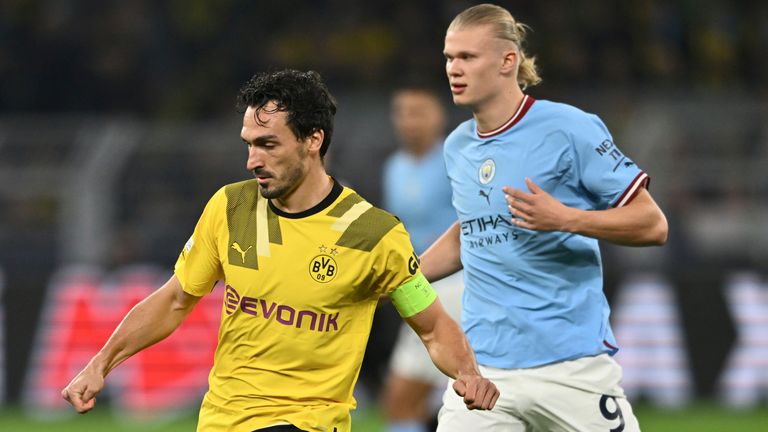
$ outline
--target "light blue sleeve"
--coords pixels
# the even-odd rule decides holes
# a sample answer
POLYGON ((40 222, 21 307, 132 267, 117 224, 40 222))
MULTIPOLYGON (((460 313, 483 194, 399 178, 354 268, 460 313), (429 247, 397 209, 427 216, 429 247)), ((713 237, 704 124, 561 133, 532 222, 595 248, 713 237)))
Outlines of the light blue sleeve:
POLYGON ((382 172, 382 205, 384 209, 390 212, 393 212, 394 201, 394 197, 397 192, 396 177, 396 163, 397 153, 394 153, 388 157, 384 164, 382 172))
POLYGON ((584 119, 580 119, 574 132, 574 149, 576 154, 577 172, 581 185, 588 191, 595 201, 596 210, 622 206, 635 195, 637 188, 647 186, 648 176, 628 157, 616 146, 611 135, 604 124, 596 115, 586 115, 584 119))

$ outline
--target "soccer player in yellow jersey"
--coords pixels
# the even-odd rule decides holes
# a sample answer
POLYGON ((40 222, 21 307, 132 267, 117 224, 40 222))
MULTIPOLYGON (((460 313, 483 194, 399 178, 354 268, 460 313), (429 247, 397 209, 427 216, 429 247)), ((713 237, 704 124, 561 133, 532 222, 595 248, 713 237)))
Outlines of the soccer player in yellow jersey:
POLYGON ((350 431, 350 411, 355 408, 353 388, 359 372, 379 295, 388 294, 399 312, 422 339, 434 363, 447 375, 457 380, 454 388, 469 409, 491 410, 500 395, 494 384, 481 376, 471 350, 460 328, 444 311, 432 288, 421 273, 407 233, 397 218, 372 206, 351 189, 342 186, 327 174, 322 161, 331 140, 336 105, 317 72, 282 71, 256 75, 240 90, 239 105, 244 112, 241 136, 248 149, 247 168, 256 178, 225 186, 212 197, 177 261, 172 279, 130 311, 101 350, 61 393, 79 413, 91 410, 109 372, 136 352, 167 337, 178 327, 202 296, 208 294, 219 279, 225 282, 219 340, 199 418, 198 431, 350 431))

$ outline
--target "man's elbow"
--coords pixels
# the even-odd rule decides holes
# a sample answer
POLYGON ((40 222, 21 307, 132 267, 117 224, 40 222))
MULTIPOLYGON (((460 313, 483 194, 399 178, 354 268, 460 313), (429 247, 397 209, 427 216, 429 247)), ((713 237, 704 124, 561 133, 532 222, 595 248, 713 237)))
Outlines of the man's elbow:
POLYGON ((648 246, 661 246, 667 243, 668 237, 668 224, 666 218, 661 212, 654 222, 652 228, 648 230, 648 234, 647 243, 648 246))

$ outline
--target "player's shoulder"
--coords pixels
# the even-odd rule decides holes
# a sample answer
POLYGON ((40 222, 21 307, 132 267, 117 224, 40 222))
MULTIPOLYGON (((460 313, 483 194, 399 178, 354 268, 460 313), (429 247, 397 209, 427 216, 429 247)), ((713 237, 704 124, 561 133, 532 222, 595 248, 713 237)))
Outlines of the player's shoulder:
MULTIPOLYGON (((243 201, 240 197, 245 197, 249 195, 252 197, 259 197, 257 179, 253 179, 225 185, 221 187, 209 198, 207 207, 212 207, 231 206, 238 201, 243 201)), ((252 202, 255 198, 251 198, 252 202)))
POLYGON ((457 125, 446 138, 443 145, 444 149, 446 149, 454 145, 458 142, 464 140, 468 138, 473 138, 476 127, 476 123, 473 117, 457 125))
POLYGON ((585 111, 572 105, 565 103, 546 100, 536 100, 531 110, 531 114, 548 117, 557 121, 566 121, 575 123, 586 122, 592 122, 598 117, 594 114, 585 111))
POLYGON ((255 179, 250 179, 228 184, 222 187, 217 193, 231 193, 235 191, 239 192, 242 191, 258 190, 258 181, 254 178, 255 179))
POLYGON ((343 186, 343 189, 335 203, 329 208, 328 215, 340 217, 353 207, 358 206, 364 209, 358 217, 357 220, 364 216, 369 221, 384 221, 388 224, 397 224, 401 223, 399 219, 391 213, 371 203, 353 189, 347 186, 343 186))
POLYGON ((407 165, 408 159, 407 154, 403 151, 398 149, 387 157, 384 162, 383 167, 385 175, 390 174, 390 171, 395 170, 404 166, 407 165))
POLYGON ((255 178, 225 185, 215 194, 213 199, 219 199, 225 201, 229 208, 238 207, 242 206, 244 203, 248 207, 255 206, 256 202, 261 198, 258 182, 255 178))
POLYGON ((537 100, 532 107, 529 114, 531 117, 531 125, 541 128, 541 131, 550 133, 556 131, 562 132, 569 136, 578 137, 593 137, 597 136, 602 137, 609 134, 607 127, 597 115, 588 112, 569 104, 544 100, 537 100))
POLYGON ((333 225, 343 230, 337 245, 366 252, 370 252, 386 238, 397 234, 404 229, 400 220, 392 214, 380 208, 373 205, 352 189, 345 186, 339 197, 326 213, 328 217, 336 218, 338 222, 333 225))

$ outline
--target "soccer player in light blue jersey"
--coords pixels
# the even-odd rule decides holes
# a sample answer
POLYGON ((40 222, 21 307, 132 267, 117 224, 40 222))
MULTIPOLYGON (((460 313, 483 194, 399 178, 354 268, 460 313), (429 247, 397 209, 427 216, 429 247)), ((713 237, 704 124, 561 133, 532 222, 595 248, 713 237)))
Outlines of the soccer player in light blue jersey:
MULTIPOLYGON (((400 85, 392 94, 390 111, 393 128, 400 147, 385 163, 383 178, 384 209, 396 215, 408 230, 416 253, 420 254, 456 221, 456 213, 451 204, 452 191, 448 180, 443 153, 447 115, 437 91, 427 84, 415 79, 400 85)), ((434 396, 447 385, 449 379, 435 367, 418 337, 407 325, 402 325, 389 362, 389 368, 381 398, 387 432, 427 432, 436 418, 437 408, 434 396)), ((462 271, 432 283, 444 308, 455 320, 459 321, 463 288, 462 271)))
POLYGON ((400 147, 385 162, 383 176, 383 204, 385 209, 397 216, 407 225, 415 251, 422 254, 456 219, 456 213, 451 204, 451 189, 447 176, 443 154, 443 142, 445 138, 447 120, 445 110, 436 91, 415 80, 402 85, 393 93, 391 101, 391 119, 400 147))
POLYGON ((499 386, 501 396, 492 412, 460 411, 461 399, 450 390, 445 393, 437 431, 637 431, 640 427, 620 386, 621 370, 611 356, 619 349, 609 325, 609 307, 604 295, 599 240, 630 246, 662 245, 667 241, 667 220, 648 192, 649 176, 619 150, 601 119, 569 105, 531 98, 524 89, 540 82, 534 60, 523 49, 526 27, 516 21, 506 9, 485 3, 461 12, 448 27, 445 39, 446 70, 454 103, 472 110, 473 118, 459 125, 446 140, 444 154, 458 220, 422 257, 422 269, 430 281, 465 268, 462 325, 484 374, 499 386))

